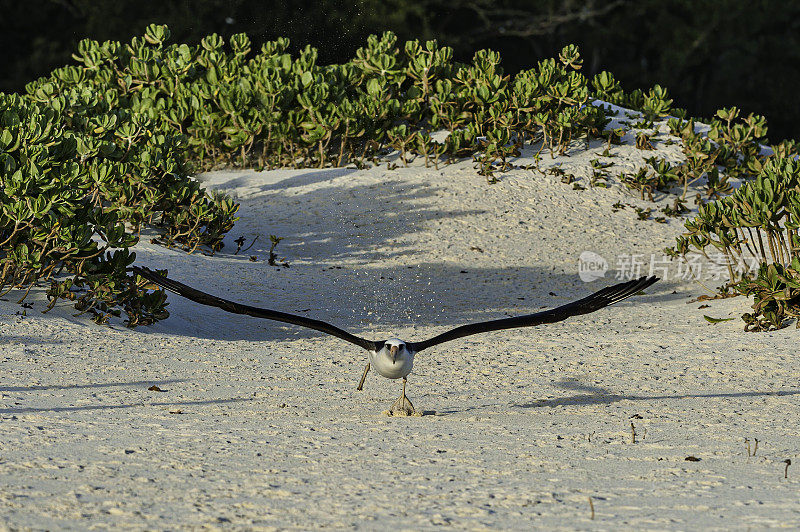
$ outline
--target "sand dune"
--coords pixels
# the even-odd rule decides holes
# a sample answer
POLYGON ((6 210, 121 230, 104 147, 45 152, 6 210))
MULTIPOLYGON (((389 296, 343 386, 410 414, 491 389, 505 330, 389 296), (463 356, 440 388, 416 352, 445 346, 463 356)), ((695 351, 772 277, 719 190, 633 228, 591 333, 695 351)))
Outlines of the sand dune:
MULTIPOLYGON (((800 478, 796 419, 800 418, 796 328, 757 334, 743 332, 740 316, 750 305, 743 298, 697 303, 702 286, 682 279, 672 263, 663 280, 643 294, 597 313, 548 326, 482 334, 432 348, 419 355, 407 390, 423 417, 391 418, 382 414, 399 393, 399 383, 369 375, 363 393, 355 390, 367 354, 348 343, 310 331, 229 314, 170 295, 170 318, 149 328, 98 327, 64 303, 43 316, 43 295, 34 293, 25 317, 12 292, 0 302, 0 336, 3 374, 0 395, 0 524, 13 529, 100 528, 391 529, 421 530, 447 524, 458 529, 754 529, 800 526, 800 478), (737 319, 712 325, 702 315, 737 319)), ((505 174, 492 186, 465 161, 436 170, 414 163, 411 168, 331 169, 214 172, 199 179, 238 198, 241 218, 218 256, 188 255, 143 241, 137 246, 138 264, 168 269, 171 277, 229 299, 323 319, 370 338, 422 339, 465 322, 525 313, 560 304, 616 282, 632 256, 641 261, 644 275, 682 230, 681 220, 639 221, 631 206, 651 206, 621 187, 574 189, 557 177, 519 168, 505 174), (610 263, 606 277, 587 284, 578 277, 578 257, 588 250, 610 263), (290 267, 267 265, 270 233, 285 237, 275 251, 290 267), (233 255, 238 236, 259 240, 246 253, 233 255)), ((543 167, 571 165, 578 178, 602 147, 578 144, 568 156, 543 159, 543 167)), ((641 154, 631 146, 614 147, 616 171, 641 163, 641 154)), ((657 156, 679 157, 675 147, 660 146, 657 156)))

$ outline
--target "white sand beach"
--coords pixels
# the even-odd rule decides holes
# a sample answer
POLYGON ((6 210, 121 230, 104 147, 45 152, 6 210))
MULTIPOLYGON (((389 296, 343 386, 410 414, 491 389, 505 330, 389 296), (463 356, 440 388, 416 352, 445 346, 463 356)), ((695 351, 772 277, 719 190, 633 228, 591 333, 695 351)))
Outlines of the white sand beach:
MULTIPOLYGON (((674 263, 659 282, 643 294, 593 314, 542 327, 487 333, 437 346, 418 354, 407 391, 422 417, 389 417, 383 413, 400 393, 401 383, 370 374, 361 393, 356 388, 367 354, 355 346, 317 332, 223 312, 169 295, 170 318, 150 327, 98 326, 63 302, 46 315, 43 289, 29 297, 32 308, 21 308, 13 291, 0 302, 0 529, 227 529, 268 530, 323 529, 428 530, 443 525, 460 530, 751 530, 800 527, 800 388, 797 359, 799 331, 793 326, 772 333, 745 333, 740 316, 752 303, 742 298, 694 302, 705 291, 698 283, 680 278, 674 263), (702 316, 736 319, 711 325, 702 316)), ((490 186, 468 160, 436 169, 418 163, 397 167, 212 172, 198 178, 241 201, 240 219, 218 255, 189 254, 151 244, 145 234, 136 249, 138 265, 168 269, 171 278, 235 301, 321 319, 371 339, 421 340, 463 323, 529 313, 556 306, 617 282, 615 271, 636 256, 644 276, 683 229, 681 219, 639 221, 632 206, 654 207, 621 186, 589 187, 587 176, 605 145, 578 143, 566 156, 542 158, 542 170, 557 164, 575 174, 585 191, 535 170, 513 169, 490 186), (603 278, 587 284, 578 277, 578 257, 588 250, 608 260, 610 270, 603 278), (268 265, 269 234, 280 236, 277 266, 268 265), (234 255, 239 236, 255 245, 234 255)), ((612 147, 612 174, 641 165, 644 157, 681 158, 679 146, 660 143, 656 152, 642 152, 629 145, 612 147)))

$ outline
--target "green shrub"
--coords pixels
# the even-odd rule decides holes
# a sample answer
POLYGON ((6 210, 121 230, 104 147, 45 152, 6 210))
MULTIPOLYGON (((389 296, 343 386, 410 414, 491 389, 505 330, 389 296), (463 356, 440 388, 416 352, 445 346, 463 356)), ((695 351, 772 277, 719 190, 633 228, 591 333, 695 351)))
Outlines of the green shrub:
POLYGON ((787 317, 798 317, 800 310, 800 267, 800 234, 800 164, 790 149, 784 146, 775 148, 776 154, 768 158, 755 180, 744 183, 735 193, 723 198, 700 206, 698 216, 686 222, 687 232, 677 239, 677 245, 672 251, 677 255, 685 255, 693 250, 705 254, 705 249, 710 246, 717 249, 725 258, 730 278, 729 286, 742 294, 755 296, 754 313, 743 315, 748 330, 760 330, 780 328, 787 317), (760 264, 756 275, 746 269, 748 259, 754 259, 760 264))
MULTIPOLYGON (((395 149, 404 163, 419 156, 432 165, 470 156, 491 183, 495 171, 507 169, 526 143, 562 155, 574 139, 606 136, 612 144, 623 132, 603 132, 610 120, 605 109, 590 104, 596 98, 642 111, 646 128, 671 112, 678 116, 669 121, 671 129, 683 139, 687 162, 676 167, 652 158, 651 169, 623 179, 644 196, 682 184, 684 200, 690 183, 705 177, 707 197, 722 199, 701 207, 698 219, 687 222, 688 234, 678 240, 675 254, 712 245, 732 255, 754 242, 743 238, 743 232, 762 231, 780 253, 772 257, 776 278, 790 279, 791 262, 797 253, 795 218, 786 214, 788 247, 776 222, 745 222, 743 194, 755 187, 761 192, 789 168, 766 164, 759 147, 767 132, 764 119, 753 114, 741 120, 737 109, 720 110, 707 135, 699 135, 661 86, 626 94, 612 75, 604 71, 589 80, 580 73, 583 61, 574 44, 513 78, 504 74, 498 53, 480 49, 469 64, 454 63, 452 50, 433 41, 398 44, 393 33, 371 36, 351 61, 340 65, 317 65, 317 51, 309 46, 292 58, 285 38, 267 43, 255 52, 246 34, 233 35, 226 44, 217 34, 206 37, 198 45, 170 44, 167 26, 150 25, 143 36, 128 44, 82 40, 74 57, 78 61, 26 86, 26 97, 2 95, 0 226, 0 288, 30 288, 40 279, 52 280, 49 297, 75 300, 77 308, 94 313, 99 322, 124 310, 131 326, 165 317, 163 293, 149 293, 124 271, 135 259, 128 249, 145 223, 159 229, 159 244, 215 253, 233 224, 238 206, 220 194, 209 194, 187 175, 220 166, 289 167, 363 166, 395 149), (760 178, 729 198, 728 178, 756 176, 760 178), (450 134, 440 143, 430 134, 443 129, 450 134)), ((777 207, 775 216, 790 212, 797 193, 786 191, 785 199, 769 198, 753 209, 777 207)), ((791 298, 770 313, 769 324, 792 311, 791 298)), ((793 144, 779 146, 781 165, 795 152, 793 144)), ((763 294, 755 285, 737 284, 743 292, 763 294)), ((649 134, 640 135, 640 148, 651 146, 649 134)), ((731 271, 731 282, 745 282, 731 271)))
MULTIPOLYGON (((50 79, 30 84, 28 97, 0 95, 2 105, 0 191, 0 289, 23 288, 27 293, 40 278, 52 282, 48 295, 52 306, 59 298, 75 300, 77 309, 93 313, 99 323, 125 310, 129 325, 148 323, 165 316, 163 294, 145 294, 124 271, 135 259, 127 249, 137 241, 136 234, 145 222, 161 230, 160 242, 189 250, 204 249, 213 252, 221 248, 223 236, 232 226, 238 206, 220 195, 209 195, 188 175, 189 169, 184 157, 187 137, 160 126, 157 113, 136 97, 89 83, 90 73, 108 79, 108 70, 99 69, 99 60, 87 62, 87 68, 67 67, 55 71, 50 79)), ((115 47, 107 42, 100 50, 109 53, 115 47)))
POLYGON ((754 297, 753 313, 746 313, 742 317, 746 324, 744 330, 759 331, 768 331, 782 328, 787 318, 800 318, 800 259, 794 255, 790 264, 785 266, 779 263, 762 263, 756 276, 752 277, 746 277, 737 283, 736 288, 742 294, 754 297))
POLYGON ((54 298, 77 299, 76 308, 93 313, 102 322, 120 306, 125 309, 132 324, 152 321, 163 314, 163 296, 138 294, 131 278, 124 271, 135 257, 126 249, 136 242, 136 237, 125 230, 124 218, 118 210, 104 209, 100 191, 103 184, 116 170, 114 163, 98 153, 112 154, 116 145, 101 143, 94 147, 96 153, 91 156, 87 150, 88 139, 68 130, 53 108, 27 101, 17 95, 0 95, 0 147, 0 266, 0 287, 31 289, 39 279, 48 280, 64 270, 73 276, 65 280, 53 280, 49 294, 54 298))
POLYGON ((496 168, 504 169, 526 141, 563 152, 574 137, 600 133, 607 121, 603 110, 589 105, 588 80, 577 72, 583 63, 576 47, 566 46, 557 59, 547 60, 512 80, 503 73, 497 53, 481 49, 469 65, 452 62, 452 50, 434 42, 409 41, 400 49, 392 33, 370 37, 351 62, 341 65, 318 66, 316 50, 309 46, 291 58, 286 38, 270 42, 254 53, 247 35, 234 35, 226 44, 217 34, 206 37, 198 45, 168 44, 169 29, 151 24, 143 37, 127 43, 82 40, 73 56, 76 62, 26 86, 26 97, 2 95, 0 259, 0 289, 30 288, 39 280, 51 280, 51 306, 59 299, 74 300, 77 308, 93 313, 100 323, 124 310, 131 326, 165 317, 163 293, 149 293, 124 271, 135 260, 130 248, 144 223, 159 229, 158 243, 214 253, 233 224, 238 206, 224 196, 208 193, 187 175, 195 171, 220 166, 290 167, 361 165, 395 147, 403 158, 421 156, 438 167, 441 158, 475 157, 488 179, 496 168), (443 128, 451 132, 445 142, 434 142, 429 133, 443 128))
POLYGON ((308 46, 294 59, 287 53, 288 39, 268 42, 253 54, 247 35, 234 35, 227 44, 217 35, 208 36, 197 46, 166 44, 170 32, 165 26, 150 25, 144 37, 127 44, 82 40, 75 58, 81 64, 57 70, 50 77, 27 85, 28 93, 42 101, 73 88, 88 89, 107 96, 115 105, 149 117, 160 132, 188 135, 187 158, 203 170, 222 165, 269 167, 299 167, 360 164, 391 146, 399 150, 404 161, 411 154, 432 159, 462 157, 481 153, 483 169, 489 172, 495 160, 504 162, 525 142, 541 141, 551 149, 563 152, 575 135, 600 132, 607 122, 602 110, 585 104, 589 98, 589 81, 577 72, 583 63, 575 45, 566 46, 557 59, 541 61, 538 68, 521 73, 513 81, 503 74, 498 53, 481 49, 469 65, 452 62, 452 50, 434 42, 408 41, 401 49, 392 33, 370 37, 351 62, 341 65, 318 66, 316 50, 308 46), (443 147, 425 136, 441 128, 451 132, 443 147))

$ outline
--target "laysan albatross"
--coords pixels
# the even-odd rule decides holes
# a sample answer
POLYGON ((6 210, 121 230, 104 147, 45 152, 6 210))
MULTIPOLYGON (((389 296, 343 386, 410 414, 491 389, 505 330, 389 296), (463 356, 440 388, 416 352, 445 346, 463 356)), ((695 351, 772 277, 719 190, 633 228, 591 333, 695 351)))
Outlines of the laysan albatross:
POLYGON ((389 412, 396 415, 412 415, 416 411, 405 393, 407 378, 412 370, 415 355, 425 349, 439 344, 475 334, 512 328, 529 327, 558 322, 571 317, 593 312, 623 300, 640 292, 659 280, 654 276, 645 276, 605 288, 576 301, 551 309, 531 314, 463 325, 420 342, 408 342, 395 338, 382 341, 371 341, 352 334, 326 322, 302 316, 237 303, 205 293, 146 268, 133 266, 132 270, 145 279, 165 289, 198 303, 219 308, 224 311, 293 324, 323 332, 361 347, 368 351, 368 362, 356 389, 361 390, 367 374, 371 367, 384 377, 391 379, 403 378, 403 387, 401 395, 393 404, 389 412))

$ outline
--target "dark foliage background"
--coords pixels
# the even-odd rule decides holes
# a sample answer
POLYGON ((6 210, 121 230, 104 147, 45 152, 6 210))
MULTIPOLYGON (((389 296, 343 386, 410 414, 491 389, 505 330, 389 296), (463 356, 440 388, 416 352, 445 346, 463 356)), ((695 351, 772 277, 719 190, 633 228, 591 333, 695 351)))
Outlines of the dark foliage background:
POLYGON ((310 44, 319 49, 321 63, 347 61, 370 34, 391 30, 401 39, 434 39, 455 49, 456 60, 468 61, 476 50, 489 47, 501 53, 507 74, 534 66, 539 59, 555 56, 564 44, 576 43, 586 59, 584 70, 587 75, 609 69, 627 90, 648 88, 657 83, 668 87, 676 105, 688 109, 692 115, 709 116, 719 108, 732 106, 767 116, 771 141, 800 137, 800 107, 795 101, 800 83, 800 3, 777 0, 388 0, 296 0, 287 2, 244 0, 0 0, 4 22, 0 38, 0 91, 23 91, 26 83, 72 61, 70 56, 81 38, 128 41, 151 23, 169 24, 174 41, 195 43, 212 31, 225 36, 246 31, 256 45, 283 35, 291 38, 294 49, 310 44))

